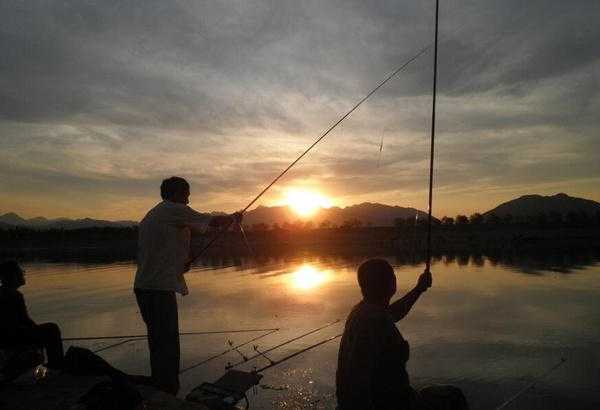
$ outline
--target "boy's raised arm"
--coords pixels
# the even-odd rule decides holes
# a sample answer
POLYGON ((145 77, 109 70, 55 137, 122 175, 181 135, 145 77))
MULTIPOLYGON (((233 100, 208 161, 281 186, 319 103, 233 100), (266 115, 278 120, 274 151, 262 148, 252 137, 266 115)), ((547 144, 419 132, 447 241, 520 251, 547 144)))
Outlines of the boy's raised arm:
POLYGON ((393 318, 397 322, 405 317, 410 311, 415 302, 417 301, 421 294, 425 292, 432 284, 432 278, 430 270, 425 270, 419 277, 418 281, 415 287, 401 298, 390 304, 389 308, 393 318))

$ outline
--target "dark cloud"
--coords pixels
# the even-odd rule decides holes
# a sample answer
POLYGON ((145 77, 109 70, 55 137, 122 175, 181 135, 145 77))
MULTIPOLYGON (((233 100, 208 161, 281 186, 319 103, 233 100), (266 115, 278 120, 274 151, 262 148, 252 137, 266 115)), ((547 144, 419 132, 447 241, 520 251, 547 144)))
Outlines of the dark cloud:
MULTIPOLYGON (((383 78, 433 39, 433 2, 397 1, 287 1, 264 0, 204 2, 191 1, 86 1, 6 2, 0 3, 0 159, 11 176, 0 185, 3 192, 18 192, 25 185, 93 192, 92 185, 114 194, 150 192, 152 184, 166 174, 185 174, 217 206, 264 185, 335 119, 383 78)), ((452 0, 441 4, 439 84, 440 183, 447 188, 481 184, 511 185, 521 181, 532 185, 600 175, 594 156, 598 149, 600 58, 596 50, 600 34, 600 3, 592 1, 494 1, 452 0)), ((432 67, 431 49, 399 74, 290 174, 288 181, 319 180, 334 193, 347 196, 419 190, 426 166, 432 67), (377 151, 381 135, 385 135, 385 148, 381 158, 377 151)))

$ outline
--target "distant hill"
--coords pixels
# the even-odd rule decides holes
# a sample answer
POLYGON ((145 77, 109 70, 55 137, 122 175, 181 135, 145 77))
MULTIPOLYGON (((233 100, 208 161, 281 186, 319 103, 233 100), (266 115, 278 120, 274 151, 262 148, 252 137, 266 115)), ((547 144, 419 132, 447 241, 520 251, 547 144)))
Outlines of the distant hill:
MULTIPOLYGON (((363 225, 380 226, 393 226, 395 218, 415 218, 416 213, 421 218, 428 218, 425 212, 412 208, 393 206, 376 203, 361 203, 363 204, 354 205, 343 208, 338 207, 324 208, 319 209, 313 216, 303 219, 304 221, 311 220, 316 226, 326 221, 333 225, 342 225, 347 221, 358 219, 363 225)), ((244 218, 244 224, 250 226, 254 224, 263 223, 270 225, 277 223, 281 225, 285 223, 293 223, 301 218, 292 210, 286 206, 278 206, 272 207, 260 206, 248 212, 244 218)))
POLYGON ((13 227, 13 225, 5 224, 7 223, 0 222, 0 230, 7 229, 9 229, 13 227))
MULTIPOLYGON (((350 220, 359 220, 363 226, 393 226, 395 218, 414 219, 417 214, 420 219, 426 219, 428 214, 423 211, 412 208, 367 202, 342 208, 338 207, 322 208, 316 211, 314 215, 307 218, 300 218, 293 210, 286 206, 276 206, 272 207, 260 206, 247 212, 244 218, 244 224, 249 226, 262 223, 272 226, 275 222, 281 226, 287 223, 294 223, 299 220, 312 222, 316 228, 323 222, 340 226, 350 220)), ((551 196, 526 195, 504 203, 484 213, 484 216, 491 214, 503 217, 509 214, 516 218, 531 216, 536 216, 541 213, 549 214, 557 211, 564 216, 571 212, 584 212, 591 216, 596 215, 600 210, 600 203, 587 199, 572 197, 563 193, 551 196)), ((25 219, 14 213, 7 213, 0 216, 0 229, 6 229, 17 226, 39 229, 50 229, 54 228, 71 230, 76 229, 94 227, 123 227, 136 226, 138 222, 129 220, 119 221, 110 221, 87 218, 81 219, 69 219, 65 218, 51 219, 40 217, 25 219)), ((220 212, 212 212, 214 216, 220 212)))
POLYGON ((66 229, 70 230, 75 229, 95 227, 125 227, 137 225, 137 222, 128 220, 122 221, 114 221, 98 220, 89 218, 77 219, 60 218, 54 219, 49 219, 42 217, 38 217, 29 219, 25 219, 14 213, 7 213, 0 216, 0 229, 7 229, 13 227, 24 227, 38 229, 66 229))
MULTIPOLYGON (((421 218, 427 218, 427 214, 417 209, 386 205, 375 203, 364 203, 343 208, 338 207, 324 208, 319 209, 314 215, 301 220, 305 221, 310 220, 317 226, 326 220, 332 225, 342 225, 347 221, 358 219, 363 225, 380 226, 393 226, 395 218, 415 218, 416 213, 421 218)), ((4 229, 17 226, 38 229, 76 229, 94 227, 122 227, 138 225, 136 221, 113 221, 99 220, 87 218, 74 220, 65 218, 51 219, 40 217, 25 219, 14 213, 8 213, 0 216, 0 229, 4 229)), ((244 218, 244 224, 250 226, 254 224, 264 223, 270 226, 274 223, 282 225, 286 223, 293 223, 301 219, 293 210, 286 206, 276 206, 272 207, 260 206, 247 212, 244 218)), ((222 214, 218 212, 212 212, 213 215, 222 214)))
POLYGON ((596 212, 600 212, 600 203, 595 201, 581 198, 573 197, 563 193, 550 196, 532 195, 526 195, 504 203, 491 210, 487 211, 484 215, 493 214, 503 217, 509 214, 515 217, 520 217, 535 216, 541 213, 549 214, 555 212, 564 216, 570 212, 584 212, 591 216, 596 214, 596 212))
POLYGON ((0 216, 0 222, 12 226, 19 226, 26 225, 28 221, 24 219, 15 213, 7 213, 5 214, 0 216))

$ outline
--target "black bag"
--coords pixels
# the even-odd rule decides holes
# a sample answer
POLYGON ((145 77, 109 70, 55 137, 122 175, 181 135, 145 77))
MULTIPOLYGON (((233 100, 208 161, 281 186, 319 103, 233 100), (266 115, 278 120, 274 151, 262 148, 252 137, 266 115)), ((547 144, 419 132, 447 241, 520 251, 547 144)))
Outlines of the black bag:
POLYGON ((88 349, 71 346, 65 354, 63 361, 63 370, 73 375, 90 376, 109 376, 111 380, 97 383, 78 401, 91 410, 102 410, 106 409, 117 410, 132 410, 137 408, 142 402, 142 396, 132 383, 128 375, 112 366, 102 358, 88 349))
POLYGON ((133 410, 139 408, 143 401, 140 393, 128 383, 121 383, 113 381, 100 382, 92 387, 78 402, 85 405, 87 410, 103 410, 107 409, 116 410, 133 410))
POLYGON ((71 374, 76 375, 101 376, 107 376, 112 378, 127 379, 127 375, 121 371, 113 367, 107 362, 105 360, 88 349, 79 347, 71 346, 65 354, 63 361, 63 370, 71 374))

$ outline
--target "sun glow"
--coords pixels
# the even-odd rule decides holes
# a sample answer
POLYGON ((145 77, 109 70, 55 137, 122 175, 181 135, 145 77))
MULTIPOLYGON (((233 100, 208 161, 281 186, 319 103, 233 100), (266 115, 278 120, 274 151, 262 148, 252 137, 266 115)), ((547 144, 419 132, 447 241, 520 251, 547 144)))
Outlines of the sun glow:
POLYGON ((321 285, 329 279, 330 273, 329 271, 318 270, 312 266, 308 265, 303 265, 299 268, 293 272, 291 279, 291 283, 294 288, 304 291, 313 289, 321 285))
POLYGON ((332 206, 332 201, 324 196, 317 192, 304 190, 292 189, 287 192, 285 203, 295 212, 302 217, 307 217, 312 215, 320 208, 328 208, 332 206))

